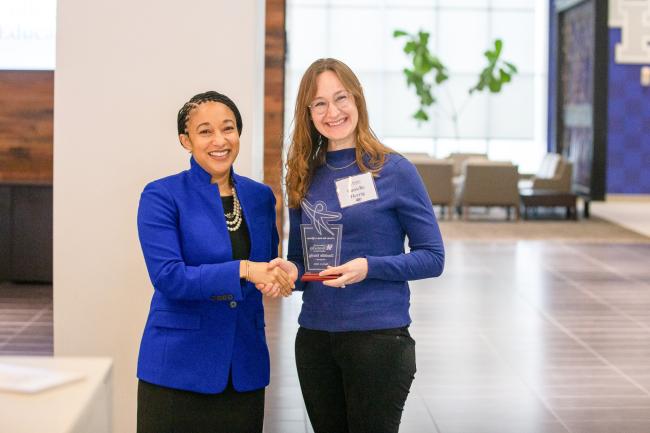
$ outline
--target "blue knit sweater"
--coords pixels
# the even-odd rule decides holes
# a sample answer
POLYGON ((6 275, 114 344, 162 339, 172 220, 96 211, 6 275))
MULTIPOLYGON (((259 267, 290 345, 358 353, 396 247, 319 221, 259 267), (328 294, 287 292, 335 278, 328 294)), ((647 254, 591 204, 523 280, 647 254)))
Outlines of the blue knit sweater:
MULTIPOLYGON (((317 169, 306 197, 310 203, 325 202, 329 211, 340 212, 343 218, 334 224, 343 224, 340 265, 360 256, 368 260, 368 274, 364 281, 341 288, 328 287, 319 282, 297 283, 296 290, 304 290, 302 309, 299 318, 300 325, 306 328, 331 332, 382 329, 406 326, 412 322, 409 315, 410 295, 408 281, 439 276, 444 267, 444 249, 438 225, 427 193, 420 177, 412 163, 399 154, 390 154, 375 181, 378 199, 341 209, 335 188, 335 180, 361 173, 356 163, 337 171, 325 165, 317 169), (405 236, 408 236, 410 252, 404 253, 405 236)), ((300 275, 305 273, 299 224, 309 224, 310 220, 301 209, 290 209, 290 230, 288 256, 298 267, 300 275)), ((327 153, 327 164, 333 167, 345 167, 355 159, 355 149, 345 149, 327 153)))

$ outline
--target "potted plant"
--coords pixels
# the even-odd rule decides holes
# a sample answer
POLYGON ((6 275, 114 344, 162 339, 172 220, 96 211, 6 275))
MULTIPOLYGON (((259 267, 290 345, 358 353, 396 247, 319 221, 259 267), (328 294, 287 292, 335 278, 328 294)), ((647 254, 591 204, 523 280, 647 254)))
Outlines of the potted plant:
MULTIPOLYGON (((434 88, 443 85, 449 78, 449 73, 447 68, 438 57, 429 51, 428 44, 430 33, 421 30, 416 33, 412 34, 402 30, 395 30, 393 34, 394 38, 407 38, 403 50, 411 59, 412 67, 403 69, 408 88, 413 87, 419 100, 419 106, 416 112, 412 115, 419 123, 428 121, 429 117, 425 109, 437 102, 433 92, 434 88)), ((509 83, 517 72, 516 65, 501 59, 503 44, 502 40, 496 39, 493 44, 493 48, 483 52, 488 64, 480 72, 476 84, 469 88, 467 96, 460 106, 455 105, 451 94, 447 91, 450 103, 449 110, 445 112, 450 118, 453 124, 455 137, 459 139, 459 119, 474 93, 486 90, 494 94, 499 93, 505 84, 509 83)))

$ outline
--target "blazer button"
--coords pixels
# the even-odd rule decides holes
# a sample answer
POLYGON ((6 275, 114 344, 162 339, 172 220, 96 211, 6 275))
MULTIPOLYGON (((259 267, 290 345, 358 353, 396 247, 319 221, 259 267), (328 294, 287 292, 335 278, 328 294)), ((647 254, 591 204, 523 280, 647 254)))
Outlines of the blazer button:
POLYGON ((236 308, 237 306, 237 302, 235 301, 231 301, 229 305, 231 309, 232 308, 236 308))

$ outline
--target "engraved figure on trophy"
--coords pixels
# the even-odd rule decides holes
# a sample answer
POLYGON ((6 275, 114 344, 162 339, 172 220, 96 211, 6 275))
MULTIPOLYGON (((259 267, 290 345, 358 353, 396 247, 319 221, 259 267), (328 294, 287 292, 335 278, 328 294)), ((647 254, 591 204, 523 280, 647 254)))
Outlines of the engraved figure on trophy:
POLYGON ((330 224, 331 221, 339 221, 342 217, 342 213, 329 211, 325 203, 319 200, 313 205, 304 198, 300 205, 312 223, 300 225, 305 269, 305 273, 302 277, 301 281, 320 281, 338 278, 338 275, 324 276, 319 276, 319 272, 330 266, 334 267, 340 265, 340 252, 343 224, 330 224))

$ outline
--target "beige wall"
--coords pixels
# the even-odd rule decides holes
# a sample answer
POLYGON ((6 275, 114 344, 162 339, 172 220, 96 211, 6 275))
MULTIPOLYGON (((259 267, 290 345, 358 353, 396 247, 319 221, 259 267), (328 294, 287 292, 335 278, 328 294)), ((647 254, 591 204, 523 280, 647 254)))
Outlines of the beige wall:
POLYGON ((146 272, 137 238, 136 215, 139 193, 148 181, 186 169, 188 157, 176 140, 175 118, 178 108, 193 94, 210 89, 222 91, 234 99, 242 113, 244 124, 240 154, 236 166, 239 173, 261 180, 264 35, 264 1, 258 0, 241 2, 206 0, 175 2, 115 0, 58 0, 57 61, 55 77, 54 164, 54 335, 55 355, 100 355, 114 358, 114 431, 120 433, 135 432, 136 363, 138 346, 152 291, 146 272))

